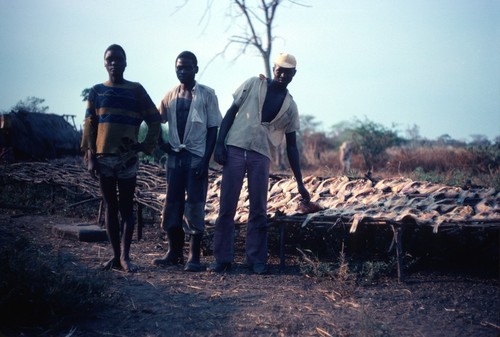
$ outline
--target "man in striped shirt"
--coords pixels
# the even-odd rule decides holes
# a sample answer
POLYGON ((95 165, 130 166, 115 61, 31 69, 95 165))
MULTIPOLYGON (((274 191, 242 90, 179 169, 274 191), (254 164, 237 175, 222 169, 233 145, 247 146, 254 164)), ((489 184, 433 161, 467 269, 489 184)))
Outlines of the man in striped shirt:
POLYGON ((157 109, 146 91, 140 83, 125 80, 123 74, 127 65, 125 52, 121 46, 114 44, 106 49, 104 56, 104 64, 109 76, 106 82, 93 86, 89 93, 81 148, 85 153, 89 171, 92 177, 99 177, 100 188, 105 206, 105 223, 108 237, 113 249, 114 256, 102 267, 107 270, 117 269, 129 272, 135 272, 137 268, 130 262, 130 248, 134 227, 133 205, 137 172, 139 163, 138 152, 151 154, 156 146, 160 130, 161 118, 157 109), (143 142, 139 143, 138 138, 139 129, 143 121, 148 125, 148 132, 143 142), (121 229, 118 213, 120 214, 123 225, 121 229))

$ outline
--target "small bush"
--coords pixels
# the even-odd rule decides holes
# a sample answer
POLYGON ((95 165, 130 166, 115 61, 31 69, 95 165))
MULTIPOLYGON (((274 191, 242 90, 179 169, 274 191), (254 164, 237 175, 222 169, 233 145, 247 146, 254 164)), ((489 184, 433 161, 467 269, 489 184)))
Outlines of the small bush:
POLYGON ((375 281, 381 277, 391 275, 396 268, 396 263, 395 259, 392 259, 388 262, 384 261, 366 261, 362 264, 360 269, 358 272, 358 282, 362 284, 370 284, 375 281))
POLYGON ((325 262, 321 262, 318 257, 314 256, 311 250, 306 250, 296 249, 302 254, 301 261, 299 265, 301 273, 308 276, 315 277, 329 277, 335 279, 335 269, 333 265, 329 263, 325 262))
POLYGON ((403 144, 404 140, 400 138, 395 130, 388 129, 382 125, 365 119, 364 121, 357 120, 353 132, 353 140, 356 148, 363 156, 365 163, 365 170, 372 170, 377 167, 382 163, 386 161, 387 157, 386 150, 392 146, 403 144))
POLYGON ((395 257, 388 260, 366 260, 362 261, 358 259, 348 261, 344 252, 344 244, 341 249, 336 261, 330 262, 319 261, 321 260, 310 250, 306 249, 305 250, 297 249, 301 254, 301 261, 299 265, 301 273, 310 277, 327 278, 333 282, 335 287, 340 294, 345 293, 349 293, 355 285, 369 285, 381 278, 394 274, 397 265, 395 257))

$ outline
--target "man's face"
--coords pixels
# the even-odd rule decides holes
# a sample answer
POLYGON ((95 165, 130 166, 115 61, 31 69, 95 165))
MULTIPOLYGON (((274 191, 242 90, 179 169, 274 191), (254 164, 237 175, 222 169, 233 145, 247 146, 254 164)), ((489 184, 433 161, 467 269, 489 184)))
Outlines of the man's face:
POLYGON ((294 68, 285 68, 275 65, 274 69, 273 67, 273 71, 274 81, 275 81, 282 86, 285 87, 291 82, 296 73, 296 69, 294 68))
POLYGON ((109 74, 114 77, 122 77, 126 67, 126 61, 125 56, 122 51, 115 49, 111 49, 106 52, 104 57, 104 61, 105 67, 109 74))
POLYGON ((198 67, 194 65, 193 61, 191 59, 185 58, 178 58, 176 62, 175 69, 177 77, 181 83, 186 84, 190 84, 194 82, 196 73, 198 72, 198 67))

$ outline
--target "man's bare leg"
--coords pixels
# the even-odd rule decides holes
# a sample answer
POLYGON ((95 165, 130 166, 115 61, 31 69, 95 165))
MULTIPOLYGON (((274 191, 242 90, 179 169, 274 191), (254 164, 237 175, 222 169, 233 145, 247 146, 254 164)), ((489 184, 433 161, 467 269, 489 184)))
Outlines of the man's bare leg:
POLYGON ((123 268, 120 262, 121 253, 120 226, 118 216, 118 200, 116 194, 116 180, 113 178, 100 176, 100 183, 101 191, 105 205, 105 223, 107 235, 113 250, 113 258, 103 264, 102 269, 105 270, 111 270, 113 269, 122 270, 123 268))
POLYGON ((121 248, 120 263, 124 271, 129 272, 136 272, 139 268, 130 262, 130 249, 134 231, 135 220, 133 210, 134 206, 133 201, 136 182, 136 178, 132 178, 128 179, 122 179, 118 180, 118 184, 120 197, 120 213, 124 222, 124 226, 121 241, 121 248))

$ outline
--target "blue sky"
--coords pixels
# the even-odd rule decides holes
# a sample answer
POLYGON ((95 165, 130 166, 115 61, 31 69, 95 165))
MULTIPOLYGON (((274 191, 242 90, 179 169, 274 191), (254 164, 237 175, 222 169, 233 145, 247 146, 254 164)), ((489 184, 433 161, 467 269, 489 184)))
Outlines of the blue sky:
MULTIPOLYGON (((480 134, 492 139, 500 134, 500 1, 496 0, 303 0, 309 7, 284 4, 278 10, 274 31, 276 36, 273 55, 285 51, 296 55, 298 73, 289 88, 297 102, 301 114, 315 116, 323 131, 340 122, 367 118, 388 127, 396 126, 404 137, 406 128, 417 125, 422 136, 433 140, 446 133, 455 139, 471 140, 470 136, 480 134)), ((191 50, 198 56, 200 69, 198 81, 216 89, 223 115, 231 103, 231 94, 241 82, 264 71, 261 58, 253 51, 235 60, 237 48, 231 49, 226 55, 211 61, 215 55, 223 50, 229 36, 239 32, 238 24, 226 15, 229 1, 215 0, 208 18, 203 19, 206 0, 149 0, 145 1, 115 0, 0 0, 0 111, 7 111, 20 100, 29 96, 44 97, 51 113, 77 115, 78 125, 83 121, 85 105, 80 96, 81 90, 108 79, 103 64, 103 51, 112 43, 122 44, 127 53, 128 65, 125 75, 127 79, 142 83, 155 103, 159 103, 165 92, 178 83, 174 71, 175 56, 183 50, 191 50)))

